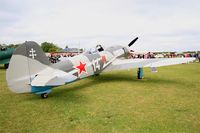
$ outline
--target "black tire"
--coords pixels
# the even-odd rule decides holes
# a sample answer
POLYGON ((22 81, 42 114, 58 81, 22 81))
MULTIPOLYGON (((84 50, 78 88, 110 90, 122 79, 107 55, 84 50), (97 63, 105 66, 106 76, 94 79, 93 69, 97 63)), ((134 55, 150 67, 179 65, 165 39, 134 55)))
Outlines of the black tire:
POLYGON ((44 99, 48 98, 48 93, 45 93, 41 94, 41 97, 44 99))
POLYGON ((7 69, 9 66, 9 64, 4 64, 4 67, 7 69))

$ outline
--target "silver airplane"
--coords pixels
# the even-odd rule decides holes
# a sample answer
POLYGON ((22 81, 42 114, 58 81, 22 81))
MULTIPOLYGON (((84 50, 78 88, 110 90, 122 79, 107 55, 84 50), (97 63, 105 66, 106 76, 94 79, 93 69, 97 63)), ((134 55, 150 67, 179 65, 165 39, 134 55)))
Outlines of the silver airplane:
POLYGON ((47 98, 49 93, 52 91, 52 88, 63 85, 71 83, 90 76, 101 74, 99 73, 115 70, 122 70, 134 68, 140 68, 149 67, 153 68, 158 67, 178 64, 187 63, 196 59, 194 58, 170 58, 148 59, 128 59, 127 57, 129 54, 129 48, 135 43, 138 38, 136 38, 127 45, 129 46, 112 46, 105 49, 100 46, 93 50, 88 51, 76 56, 68 58, 69 59, 53 64, 51 64, 45 54, 42 50, 38 44, 32 41, 27 41, 18 47, 13 54, 12 59, 11 57, 9 68, 7 69, 6 76, 7 82, 10 90, 16 93, 34 93, 39 95, 43 98, 47 98))

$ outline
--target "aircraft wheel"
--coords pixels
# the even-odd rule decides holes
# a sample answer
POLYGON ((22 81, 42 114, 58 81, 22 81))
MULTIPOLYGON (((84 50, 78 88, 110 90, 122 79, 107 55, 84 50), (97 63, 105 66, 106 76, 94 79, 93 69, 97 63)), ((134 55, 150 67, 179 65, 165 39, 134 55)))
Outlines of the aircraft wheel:
POLYGON ((41 94, 41 97, 44 99, 48 98, 48 93, 45 93, 41 94))
POLYGON ((4 64, 4 67, 7 69, 9 66, 9 64, 4 64))

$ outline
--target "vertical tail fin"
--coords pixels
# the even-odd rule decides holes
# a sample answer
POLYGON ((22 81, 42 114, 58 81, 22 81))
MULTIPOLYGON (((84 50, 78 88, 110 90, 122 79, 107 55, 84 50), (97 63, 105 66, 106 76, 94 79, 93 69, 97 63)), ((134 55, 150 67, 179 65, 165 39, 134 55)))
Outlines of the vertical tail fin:
POLYGON ((31 86, 30 84, 33 78, 34 77, 38 74, 37 73, 45 69, 46 68, 51 64, 46 56, 38 44, 32 41, 27 41, 21 45, 16 49, 11 58, 9 68, 7 69, 6 76, 7 82, 9 87, 13 92, 20 93, 31 92, 31 86))

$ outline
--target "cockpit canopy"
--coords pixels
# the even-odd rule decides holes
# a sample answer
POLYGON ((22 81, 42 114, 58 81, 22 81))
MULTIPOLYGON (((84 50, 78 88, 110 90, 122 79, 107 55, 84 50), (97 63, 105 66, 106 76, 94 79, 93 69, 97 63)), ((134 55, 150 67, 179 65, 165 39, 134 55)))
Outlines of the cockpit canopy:
POLYGON ((104 51, 104 49, 101 45, 97 45, 95 48, 91 48, 89 51, 90 54, 95 54, 99 52, 104 51))
POLYGON ((104 49, 100 44, 96 46, 96 48, 99 52, 104 51, 104 49))

